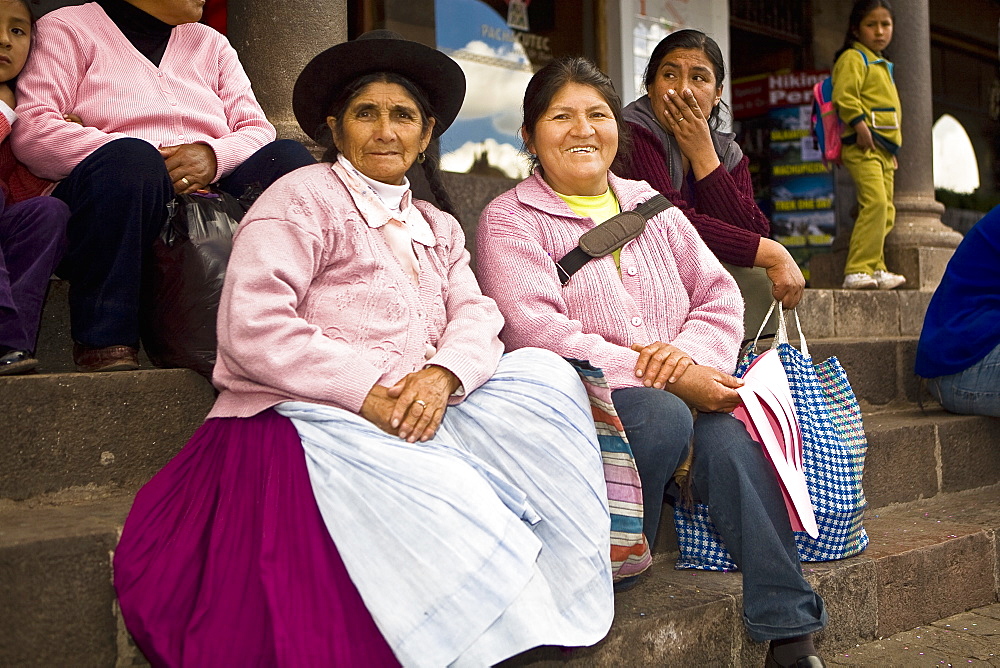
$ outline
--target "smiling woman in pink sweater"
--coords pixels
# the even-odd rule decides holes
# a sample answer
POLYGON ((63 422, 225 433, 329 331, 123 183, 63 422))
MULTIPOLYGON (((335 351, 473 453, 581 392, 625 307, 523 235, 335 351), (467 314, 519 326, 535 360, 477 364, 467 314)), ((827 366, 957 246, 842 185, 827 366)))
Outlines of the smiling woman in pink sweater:
POLYGON ((103 0, 55 10, 37 21, 35 49, 19 80, 18 117, 11 140, 15 154, 34 174, 60 182, 52 194, 69 204, 68 251, 57 272, 69 281, 74 359, 79 371, 127 370, 137 368, 139 292, 143 258, 166 219, 166 205, 176 193, 189 193, 213 183, 238 198, 251 184, 263 189, 286 172, 315 161, 303 146, 289 140, 274 142, 275 132, 256 100, 236 54, 222 35, 198 22, 203 4, 197 0, 103 0), (68 113, 82 122, 67 122, 68 113))
POLYGON ((737 286, 680 210, 673 206, 649 218, 642 232, 613 253, 589 260, 567 279, 565 258, 584 235, 621 211, 632 210, 658 194, 645 183, 620 179, 609 171, 622 137, 628 138, 620 101, 609 79, 585 58, 565 58, 546 65, 533 76, 525 91, 522 137, 537 166, 533 175, 489 204, 481 216, 477 238, 479 278, 485 293, 495 299, 506 321, 500 336, 509 349, 537 345, 567 357, 584 358, 604 370, 642 481, 643 530, 654 545, 665 492, 679 493, 672 474, 694 448, 690 470, 691 492, 704 502, 729 551, 743 572, 743 618, 752 639, 771 642, 767 666, 821 665, 810 636, 827 623, 823 602, 803 578, 789 521, 776 478, 761 449, 731 412, 739 404, 738 379, 731 377, 742 332, 742 304, 737 286), (810 656, 819 662, 795 663, 810 656))

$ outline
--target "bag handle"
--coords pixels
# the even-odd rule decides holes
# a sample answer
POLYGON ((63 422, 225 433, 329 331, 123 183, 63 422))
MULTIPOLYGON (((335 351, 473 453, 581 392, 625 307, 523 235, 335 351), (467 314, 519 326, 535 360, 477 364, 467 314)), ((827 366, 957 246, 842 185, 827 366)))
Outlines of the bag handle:
MULTIPOLYGON (((789 343, 784 310, 781 304, 778 300, 773 300, 762 322, 754 339, 750 350, 755 350, 759 339, 776 306, 778 310, 778 328, 771 345, 772 350, 782 343, 789 343)), ((803 356, 809 358, 808 344, 802 330, 798 313, 796 309, 792 309, 797 332, 799 336, 800 346, 800 350, 803 356)))

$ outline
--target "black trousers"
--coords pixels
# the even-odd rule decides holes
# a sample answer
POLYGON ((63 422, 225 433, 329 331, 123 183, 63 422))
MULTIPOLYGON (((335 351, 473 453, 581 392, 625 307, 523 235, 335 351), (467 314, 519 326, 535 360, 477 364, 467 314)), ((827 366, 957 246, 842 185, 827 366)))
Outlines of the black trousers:
MULTIPOLYGON (((162 157, 156 148, 142 139, 125 138, 112 141, 96 150, 78 165, 56 188, 53 195, 67 203, 71 213, 67 231, 68 250, 56 273, 70 282, 71 333, 75 342, 92 347, 123 345, 138 347, 140 287, 143 263, 167 216, 166 204, 174 197, 174 190, 162 157)), ((237 197, 252 183, 265 188, 282 175, 316 161, 307 149, 296 141, 278 140, 261 148, 218 184, 221 189, 237 197)))

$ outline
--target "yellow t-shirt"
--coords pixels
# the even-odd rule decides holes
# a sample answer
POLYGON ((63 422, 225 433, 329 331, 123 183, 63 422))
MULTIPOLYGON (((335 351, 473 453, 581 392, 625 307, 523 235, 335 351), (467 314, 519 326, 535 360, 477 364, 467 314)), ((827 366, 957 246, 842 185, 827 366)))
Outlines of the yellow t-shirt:
MULTIPOLYGON (((596 196, 569 196, 559 193, 555 193, 565 202, 573 212, 579 215, 592 218, 598 225, 621 212, 620 204, 610 188, 604 194, 596 196)), ((616 266, 620 269, 620 248, 612 253, 616 266)))

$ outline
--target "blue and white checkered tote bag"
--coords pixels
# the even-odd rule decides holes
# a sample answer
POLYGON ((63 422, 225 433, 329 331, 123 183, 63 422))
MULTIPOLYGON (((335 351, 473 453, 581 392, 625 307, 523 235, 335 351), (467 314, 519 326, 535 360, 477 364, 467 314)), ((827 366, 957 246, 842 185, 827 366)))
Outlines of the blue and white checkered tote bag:
MULTIPOLYGON (((772 346, 777 349, 788 379, 803 440, 804 473, 819 528, 819 538, 813 539, 803 532, 794 532, 801 561, 826 561, 850 557, 863 551, 869 542, 861 520, 867 503, 861 486, 867 442, 863 427, 861 412, 844 370, 835 356, 816 364, 812 361, 797 313, 795 317, 801 351, 789 344, 781 307, 779 303, 779 329, 772 346)), ((674 515, 680 551, 677 567, 724 571, 736 568, 709 517, 707 505, 677 502, 674 515)), ((742 376, 756 356, 757 338, 739 362, 736 375, 742 376)))

